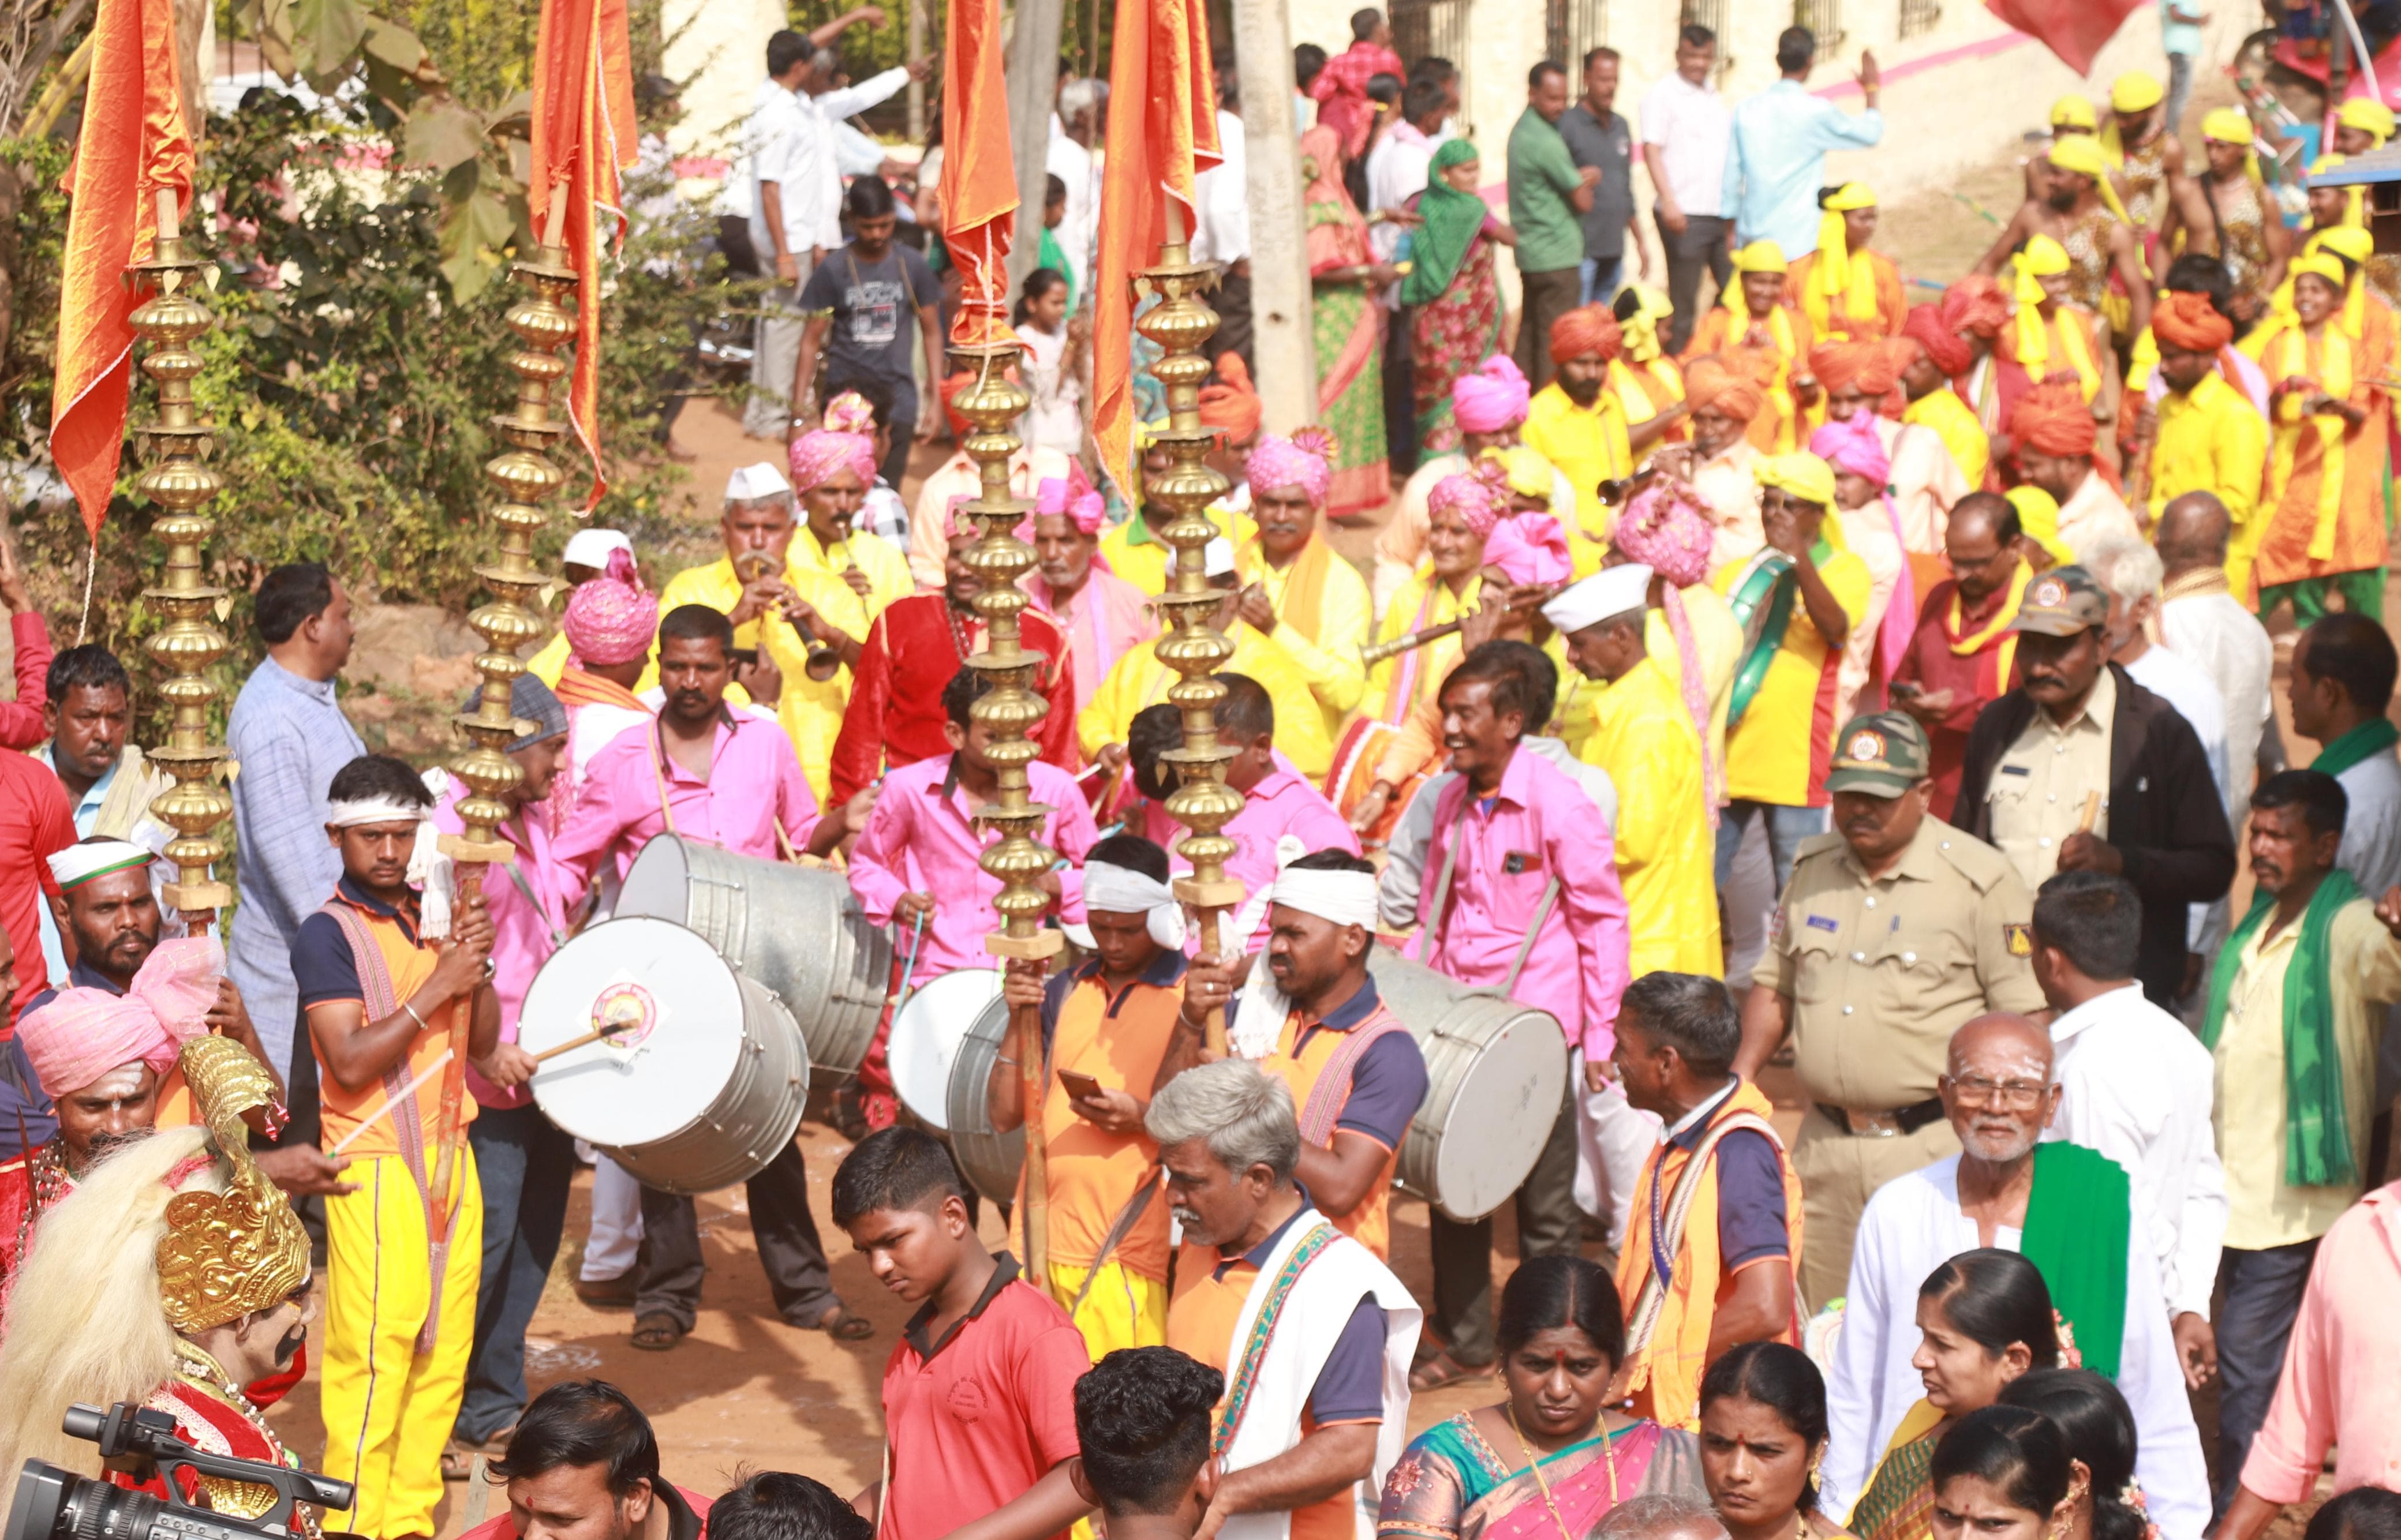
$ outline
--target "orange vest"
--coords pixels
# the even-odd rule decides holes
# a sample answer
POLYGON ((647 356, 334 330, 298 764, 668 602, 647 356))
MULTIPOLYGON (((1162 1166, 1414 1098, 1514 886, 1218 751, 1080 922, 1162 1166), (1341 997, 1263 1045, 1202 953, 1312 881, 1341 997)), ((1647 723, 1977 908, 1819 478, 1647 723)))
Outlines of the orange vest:
MULTIPOLYGON (((1273 1050, 1260 1063, 1261 1069, 1286 1081, 1308 1139, 1310 1124, 1310 1099, 1326 1070, 1357 1035, 1376 1030, 1388 1022, 1399 1026, 1379 999, 1374 1010, 1350 1029, 1310 1031, 1298 1010, 1288 1013, 1273 1050)), ((1388 1155, 1361 1203, 1347 1216, 1325 1215, 1337 1229, 1365 1246, 1380 1261, 1390 1260, 1389 1201, 1396 1167, 1397 1147, 1388 1155)), ((1221 1056, 1228 1052, 1222 1031, 1211 1032, 1209 1046, 1221 1056)), ((1332 1124, 1340 1113, 1338 1106, 1325 1120, 1324 1148, 1332 1148, 1332 1124)))
MULTIPOLYGON (((340 921, 360 977, 366 1021, 378 1020, 399 1009, 430 977, 439 960, 434 946, 420 939, 414 926, 365 908, 338 893, 323 908, 340 921)), ((348 1091, 327 1075, 321 1080, 322 1139, 330 1151, 366 1120, 381 1111, 391 1093, 431 1067, 447 1046, 452 1015, 470 1008, 473 992, 432 1014, 428 1025, 412 1037, 405 1060, 364 1091, 348 1091)), ((410 1094, 417 1113, 412 1129, 405 1109, 394 1109, 348 1148, 347 1153, 358 1160, 405 1153, 405 1139, 421 1152, 432 1151, 439 1137, 438 1075, 410 1094)), ((473 1097, 461 1097, 460 1127, 473 1119, 477 1109, 473 1097)), ((434 1162, 423 1162, 430 1174, 434 1162)))

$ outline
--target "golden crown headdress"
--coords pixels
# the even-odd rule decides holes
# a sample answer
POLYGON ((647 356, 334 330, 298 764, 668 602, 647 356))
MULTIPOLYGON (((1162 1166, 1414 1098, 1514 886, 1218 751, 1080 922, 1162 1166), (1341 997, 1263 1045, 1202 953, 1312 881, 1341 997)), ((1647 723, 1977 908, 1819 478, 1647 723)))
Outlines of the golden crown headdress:
POLYGON ((286 1198, 259 1170, 248 1152, 246 1112, 265 1109, 271 1120, 281 1113, 273 1078, 246 1048, 230 1039, 210 1035, 193 1039, 181 1049, 181 1068, 216 1155, 231 1171, 223 1193, 196 1191, 179 1193, 167 1206, 168 1232, 156 1249, 162 1306, 169 1323, 183 1333, 204 1330, 281 1303, 305 1284, 311 1271, 309 1240, 286 1198))

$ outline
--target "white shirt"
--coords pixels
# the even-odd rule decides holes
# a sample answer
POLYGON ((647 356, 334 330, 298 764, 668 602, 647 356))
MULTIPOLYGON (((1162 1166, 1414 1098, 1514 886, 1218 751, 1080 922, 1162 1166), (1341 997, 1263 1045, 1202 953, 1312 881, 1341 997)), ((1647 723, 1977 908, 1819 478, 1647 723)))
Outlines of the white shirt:
POLYGON ((2220 592, 2169 598, 2158 609, 2161 637, 2168 649, 2198 665, 2216 684, 2227 707, 2228 784, 2231 789, 2230 809, 2247 805, 2261 738, 2273 711, 2271 694, 2274 658, 2274 645, 2255 615, 2229 593, 2220 592))
POLYGON ((830 251, 844 244, 841 225, 844 170, 838 162, 839 147, 834 129, 843 120, 878 105, 905 88, 909 79, 907 69, 897 66, 858 84, 799 99, 816 132, 809 134, 811 153, 803 168, 814 192, 812 213, 814 233, 811 244, 830 251))
MULTIPOLYGON (((1976 1222, 1959 1209, 1957 1155, 1888 1181, 1869 1199, 1859 1223, 1846 1290, 1846 1308, 1828 1380, 1829 1441, 1820 1473, 1826 1512, 1847 1515, 1902 1417, 1923 1396, 1923 1379, 1910 1362, 1923 1337, 1914 1323, 1919 1288, 1941 1263, 1981 1244, 1976 1222)), ((2125 1322, 2117 1384, 2133 1411, 2138 1438, 2137 1475, 2163 1540, 2197 1540, 2211 1519, 2210 1484, 2164 1305, 2142 1188, 2136 1185, 2128 1245, 2125 1322)), ((2000 1249, 2020 1250, 2022 1232, 1999 1226, 1993 1242, 2000 1249)))
POLYGON ((2071 1141, 2106 1155, 2129 1172, 2150 1214, 2153 1247, 2161 1267, 2161 1292, 2171 1317, 2189 1311, 2208 1319, 2228 1211, 2224 1175, 2212 1133, 2213 1056, 2180 1020, 2147 1002, 2139 984, 2130 983, 2065 1012, 2050 1025, 2063 1104, 2043 1138, 2071 1141))
POLYGON ((1642 143, 1660 147, 1668 190, 1685 215, 1721 215, 1724 169, 1732 129, 1731 114, 1719 93, 1708 86, 1695 86, 1671 71, 1644 96, 1640 111, 1642 143))
POLYGON ((1239 116, 1220 107, 1215 114, 1222 164, 1196 176, 1197 223, 1190 250, 1194 261, 1214 261, 1230 265, 1251 255, 1251 236, 1247 200, 1247 154, 1245 128, 1239 116))
POLYGON ((1067 189, 1064 217, 1053 234, 1066 256, 1078 297, 1091 293, 1090 275, 1096 236, 1098 189, 1093 153, 1058 129, 1050 133, 1046 153, 1046 170, 1060 177, 1067 189))
MULTIPOLYGON (((1409 198, 1425 190, 1436 142, 1403 119, 1394 123, 1379 139, 1367 157, 1366 176, 1370 210, 1392 211, 1404 211, 1409 198)), ((1395 258, 1406 226, 1387 221, 1371 226, 1368 237, 1379 260, 1390 262, 1395 258)))
MULTIPOLYGON (((2240 826, 2233 810, 2232 767, 2228 749, 2227 714, 2223 697, 2208 675, 2196 664, 2163 647, 2152 646, 2132 664, 2125 665, 2132 680, 2163 699, 2187 721, 2199 740, 2232 826, 2240 826)), ((2211 955, 2226 934, 2224 901, 2188 906, 2188 948, 2197 954, 2211 955)))
POLYGON ((772 276, 776 250, 767 225, 764 201, 759 191, 761 183, 776 184, 786 250, 805 259, 816 245, 813 188, 816 161, 830 153, 811 115, 794 93, 770 79, 760 87, 744 135, 748 171, 750 237, 762 268, 772 276))
POLYGON ((2366 895, 2379 899, 2391 886, 2401 882, 2401 759, 2387 749, 2340 772, 2338 779, 2349 800, 2343 837, 2338 851, 2337 864, 2351 874, 2366 895))

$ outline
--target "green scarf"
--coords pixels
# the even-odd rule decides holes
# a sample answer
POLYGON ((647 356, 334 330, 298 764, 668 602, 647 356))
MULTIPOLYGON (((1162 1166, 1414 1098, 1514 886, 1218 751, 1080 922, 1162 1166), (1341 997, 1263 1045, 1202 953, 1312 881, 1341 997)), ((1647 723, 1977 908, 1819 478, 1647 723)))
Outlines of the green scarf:
POLYGON ((2041 1272, 2054 1308, 2071 1329, 2083 1367, 2114 1380, 2121 1361, 2126 1304, 2126 1274, 2132 1221, 2130 1176, 2119 1164, 2089 1148, 2063 1141, 2049 1141, 2035 1147, 2033 1184, 2021 1241, 2021 1253, 2041 1272))
POLYGON ((2311 765, 2311 769, 2330 775, 2337 775, 2380 754, 2390 754, 2397 743, 2401 743, 2401 729, 2386 717, 2379 716, 2364 722, 2326 744, 2311 765))
MULTIPOLYGON (((2302 914, 2296 949, 2284 974, 2282 1005, 2286 1124, 2284 1180, 2298 1186, 2355 1185, 2360 1178, 2347 1122, 2330 978, 2329 935, 2334 916, 2360 893, 2350 873, 2336 867, 2326 874, 2302 914)), ((2275 896, 2262 891, 2219 952, 2212 973, 2201 1042, 2214 1051, 2218 1042, 2230 992, 2244 951, 2275 906, 2275 896)))
MULTIPOLYGON (((1791 560, 1768 547, 1736 586, 1729 600, 1734 616, 1750 640, 1733 684, 1726 726, 1729 733, 1739 724, 1765 679, 1787 634, 1797 597, 1798 578, 1791 560), (1751 626, 1754 615, 1760 618, 1755 632, 1751 626)), ((1821 568, 1833 556, 1833 548, 1822 532, 1811 549, 1811 560, 1821 568)))
POLYGON ((1412 266, 1401 284, 1400 300, 1404 306, 1419 306, 1438 299, 1447 291, 1490 211, 1481 197, 1451 187, 1442 175, 1448 168, 1481 158, 1471 142, 1456 137, 1438 146, 1432 159, 1426 185, 1416 209, 1423 225, 1412 233, 1409 255, 1412 266))

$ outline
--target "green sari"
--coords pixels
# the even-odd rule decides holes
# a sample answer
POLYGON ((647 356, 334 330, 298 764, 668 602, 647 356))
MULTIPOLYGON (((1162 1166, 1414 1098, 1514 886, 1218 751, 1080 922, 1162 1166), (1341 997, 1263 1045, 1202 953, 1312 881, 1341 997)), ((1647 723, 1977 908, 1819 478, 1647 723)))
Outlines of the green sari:
MULTIPOLYGON (((1333 437, 1332 481, 1325 513, 1338 517, 1377 510, 1391 499, 1381 363, 1385 312, 1366 284, 1312 281, 1312 332, 1318 373, 1320 423, 1333 437)), ((1300 153, 1309 185, 1305 197, 1306 249, 1311 275, 1372 264, 1365 225, 1342 182, 1342 157, 1338 135, 1322 126, 1302 136, 1300 153)))

